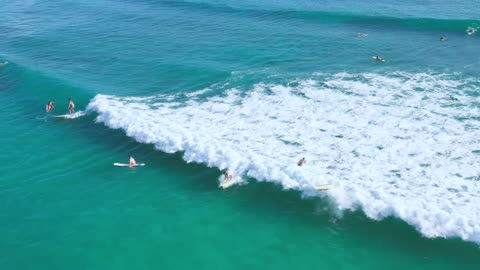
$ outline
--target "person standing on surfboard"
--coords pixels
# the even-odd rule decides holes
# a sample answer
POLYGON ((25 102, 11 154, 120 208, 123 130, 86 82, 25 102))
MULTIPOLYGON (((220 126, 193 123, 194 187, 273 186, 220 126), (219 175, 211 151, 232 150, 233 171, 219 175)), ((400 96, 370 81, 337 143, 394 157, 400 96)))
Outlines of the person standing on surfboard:
POLYGON ((129 156, 129 167, 133 167, 138 165, 137 164, 135 160, 132 156, 129 156))
POLYGON ((69 113, 74 113, 75 111, 75 105, 73 101, 69 98, 68 101, 68 109, 69 113))
POLYGON ((54 105, 53 101, 49 101, 46 106, 46 112, 50 112, 54 107, 54 105))
POLYGON ((229 172, 227 169, 224 173, 224 181, 232 180, 233 179, 233 175, 230 173, 229 172))

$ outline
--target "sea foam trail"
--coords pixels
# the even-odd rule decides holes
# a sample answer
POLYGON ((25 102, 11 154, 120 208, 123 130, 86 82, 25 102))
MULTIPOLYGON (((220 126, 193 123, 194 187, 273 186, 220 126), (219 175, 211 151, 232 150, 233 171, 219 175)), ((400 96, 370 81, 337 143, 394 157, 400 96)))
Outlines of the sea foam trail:
POLYGON ((338 183, 338 187, 331 189, 327 194, 339 209, 362 209, 369 218, 378 219, 392 215, 400 218, 414 226, 427 237, 459 237, 468 241, 480 242, 480 150, 480 123, 478 119, 480 99, 467 93, 479 93, 479 82, 472 79, 454 80, 445 75, 395 73, 389 75, 340 73, 332 75, 317 74, 310 80, 293 82, 286 86, 257 84, 247 91, 229 89, 221 95, 203 99, 193 93, 187 102, 175 102, 175 96, 137 97, 121 97, 98 95, 89 103, 88 110, 98 112, 97 120, 112 128, 121 128, 131 137, 142 143, 154 144, 157 149, 169 153, 183 151, 186 162, 197 162, 222 169, 229 168, 237 174, 252 177, 258 180, 275 182, 287 189, 297 189, 308 195, 321 194, 312 188, 317 184, 338 183), (308 161, 307 166, 299 167, 295 164, 303 155, 308 161), (450 101, 449 95, 458 95, 459 102, 450 101))

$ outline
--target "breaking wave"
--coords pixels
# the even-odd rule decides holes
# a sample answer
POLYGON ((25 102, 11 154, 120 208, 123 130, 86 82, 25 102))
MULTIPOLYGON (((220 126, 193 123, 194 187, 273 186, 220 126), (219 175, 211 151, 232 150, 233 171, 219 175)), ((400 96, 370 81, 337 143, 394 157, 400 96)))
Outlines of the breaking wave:
POLYGON ((111 128, 124 130, 126 134, 141 143, 153 144, 157 149, 169 153, 182 151, 185 162, 195 162, 222 169, 228 168, 237 174, 280 184, 284 189, 297 189, 307 196, 326 194, 339 209, 361 209, 369 218, 378 219, 393 215, 412 225, 426 237, 459 237, 467 241, 480 242, 480 157, 479 84, 478 80, 438 74, 412 74, 399 72, 386 75, 367 73, 314 74, 310 80, 294 81, 284 85, 258 83, 246 89, 229 88, 221 94, 205 98, 205 90, 190 94, 187 101, 180 100, 174 95, 163 95, 147 97, 124 97, 97 95, 88 106, 88 110, 98 113, 96 120, 111 128), (314 185, 333 183, 338 185, 326 193, 315 191, 314 185), (302 167, 295 165, 301 157, 306 157, 308 164, 302 167), (460 101, 451 101, 450 96, 457 96, 460 101))

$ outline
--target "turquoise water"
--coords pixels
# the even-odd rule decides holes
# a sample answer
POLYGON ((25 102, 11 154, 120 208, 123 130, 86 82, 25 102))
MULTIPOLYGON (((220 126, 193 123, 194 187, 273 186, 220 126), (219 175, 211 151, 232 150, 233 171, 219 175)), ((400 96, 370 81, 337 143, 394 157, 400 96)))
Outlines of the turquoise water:
POLYGON ((3 151, 0 155, 0 264, 3 269, 243 269, 247 268, 282 269, 478 269, 480 234, 480 146, 480 77, 479 34, 466 35, 467 27, 480 28, 480 9, 475 1, 379 1, 375 2, 335 1, 119 1, 4 1, 0 13, 0 62, 9 61, 0 68, 1 135, 3 151), (223 170, 228 168, 248 183, 223 190, 217 187, 223 170), (69 97, 85 115, 68 119, 52 117, 66 112, 69 97), (147 166, 134 169, 112 167, 113 162, 126 162, 130 154, 147 166), (327 192, 317 192, 313 187, 327 182, 337 185, 327 192), (46 114, 43 109, 48 99, 56 102, 53 112, 46 114), (295 164, 304 155, 308 165, 299 168, 295 164), (374 62, 373 55, 381 55, 387 62, 374 62), (364 38, 356 38, 358 32, 369 34, 364 38), (457 96, 460 102, 451 102, 449 96, 457 96))

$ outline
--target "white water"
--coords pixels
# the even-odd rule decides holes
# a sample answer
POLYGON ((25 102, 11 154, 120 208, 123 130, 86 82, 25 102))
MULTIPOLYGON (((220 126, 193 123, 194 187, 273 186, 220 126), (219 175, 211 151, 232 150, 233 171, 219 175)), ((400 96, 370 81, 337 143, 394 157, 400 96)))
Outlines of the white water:
POLYGON ((341 74, 331 75, 317 74, 309 81, 292 82, 289 86, 257 84, 247 91, 231 89, 221 95, 202 100, 192 93, 188 102, 175 102, 175 96, 139 97, 132 98, 98 95, 89 103, 88 110, 98 112, 97 120, 112 128, 120 128, 139 142, 154 144, 157 149, 170 153, 183 151, 186 162, 198 162, 222 169, 228 168, 237 174, 280 184, 286 189, 297 189, 308 195, 326 194, 314 191, 313 186, 328 183, 339 183, 338 187, 326 192, 340 209, 361 209, 371 218, 378 219, 392 215, 400 218, 414 226, 427 237, 460 237, 465 240, 480 242, 480 154, 472 151, 480 149, 479 98, 466 95, 469 91, 479 93, 478 82, 453 80, 444 75, 395 73, 387 76, 375 74, 341 74), (301 157, 306 157, 308 164, 302 167, 295 165, 301 157), (449 95, 456 95, 460 101, 449 101, 449 95))

